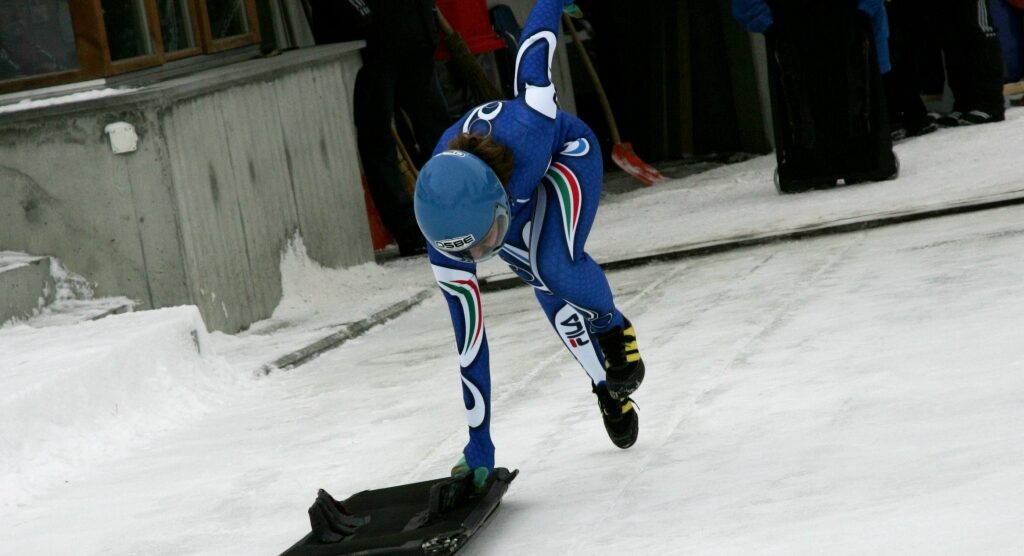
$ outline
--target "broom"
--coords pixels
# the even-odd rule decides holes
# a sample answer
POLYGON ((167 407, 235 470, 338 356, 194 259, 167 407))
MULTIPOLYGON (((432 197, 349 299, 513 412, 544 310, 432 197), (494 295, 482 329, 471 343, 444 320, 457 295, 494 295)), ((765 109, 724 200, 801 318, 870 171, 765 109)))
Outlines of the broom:
POLYGON ((405 184, 405 190, 410 196, 414 196, 415 186, 419 173, 415 165, 396 128, 392 124, 391 131, 392 136, 396 143, 398 155, 399 172, 405 184))
POLYGON ((456 66, 466 79, 471 95, 480 103, 505 99, 504 95, 498 88, 486 75, 478 62, 459 33, 454 30, 438 8, 437 13, 439 23, 446 37, 446 42, 456 66))
POLYGON ((606 118, 608 123, 613 145, 611 157, 617 166, 643 183, 648 186, 668 179, 655 168, 642 160, 633 150, 631 143, 622 141, 608 100, 599 78, 568 14, 563 13, 563 20, 573 39, 588 74, 593 82, 606 118))

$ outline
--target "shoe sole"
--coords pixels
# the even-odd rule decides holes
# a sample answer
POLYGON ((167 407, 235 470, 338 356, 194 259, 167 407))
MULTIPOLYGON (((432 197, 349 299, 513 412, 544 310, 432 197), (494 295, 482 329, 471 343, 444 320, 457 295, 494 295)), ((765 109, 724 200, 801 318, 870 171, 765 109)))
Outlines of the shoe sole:
POLYGON ((618 439, 610 437, 614 445, 623 450, 627 449, 634 445, 638 437, 639 429, 638 417, 637 419, 633 421, 633 425, 631 429, 631 433, 629 437, 624 439, 618 439))

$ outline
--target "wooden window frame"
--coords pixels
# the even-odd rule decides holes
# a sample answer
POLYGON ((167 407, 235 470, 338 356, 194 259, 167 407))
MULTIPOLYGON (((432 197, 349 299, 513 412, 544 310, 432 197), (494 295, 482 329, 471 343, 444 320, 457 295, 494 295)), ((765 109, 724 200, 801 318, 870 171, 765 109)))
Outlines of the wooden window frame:
POLYGON ((111 60, 108 40, 102 10, 101 0, 68 0, 67 4, 71 18, 79 64, 78 69, 18 78, 0 82, 0 94, 103 78, 162 65, 168 62, 203 54, 209 54, 260 43, 261 36, 255 0, 244 0, 249 31, 245 34, 213 40, 206 0, 187 0, 195 46, 167 54, 164 49, 156 0, 142 0, 147 18, 148 32, 154 53, 116 61, 111 60))
MULTIPOLYGON (((153 54, 147 54, 116 61, 110 60, 109 48, 105 52, 108 63, 106 76, 116 75, 153 66, 162 65, 165 61, 157 9, 155 0, 142 0, 146 15, 149 38, 153 50, 153 54)), ((101 0, 91 0, 99 6, 101 0)), ((104 21, 103 36, 107 36, 104 21)))
POLYGON ((244 0, 247 14, 248 33, 220 39, 214 39, 212 35, 212 29, 207 8, 207 0, 194 0, 200 13, 201 29, 203 38, 204 52, 208 54, 259 43, 260 39, 260 33, 256 9, 255 0, 244 0))
POLYGON ((79 69, 62 71, 13 79, 0 83, 0 92, 7 93, 104 77, 106 65, 104 55, 108 50, 106 36, 102 29, 102 14, 98 0, 86 1, 77 1, 69 0, 68 6, 75 38, 75 45, 79 60, 79 69))
MULTIPOLYGON (((197 0, 186 0, 189 10, 189 19, 191 23, 193 37, 195 45, 191 47, 170 53, 164 52, 165 62, 168 62, 199 55, 204 53, 203 46, 201 16, 198 11, 197 0)), ((161 49, 163 49, 162 36, 161 34, 161 49)))

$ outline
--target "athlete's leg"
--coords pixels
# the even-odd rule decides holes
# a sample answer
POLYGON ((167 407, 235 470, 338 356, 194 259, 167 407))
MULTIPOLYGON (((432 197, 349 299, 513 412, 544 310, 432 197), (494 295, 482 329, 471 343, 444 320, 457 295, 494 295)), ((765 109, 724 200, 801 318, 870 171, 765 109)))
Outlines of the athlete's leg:
POLYGON ((552 325, 567 348, 585 370, 594 385, 603 385, 606 379, 603 354, 598 341, 588 328, 586 324, 586 315, 562 299, 540 289, 535 289, 537 299, 552 325))
POLYGON ((632 335, 632 327, 615 306, 610 287, 602 269, 586 252, 584 247, 597 212, 602 184, 602 157, 593 132, 578 119, 560 113, 559 126, 567 140, 532 197, 529 212, 523 211, 514 219, 501 256, 522 279, 534 286, 537 299, 566 347, 589 375, 609 438, 620 448, 631 447, 638 437, 638 416, 628 395, 639 385, 643 372, 634 338, 631 343, 624 341, 626 330, 632 335), (633 385, 629 390, 621 388, 621 369, 605 362, 624 360, 631 348, 635 361, 627 375, 633 385))
POLYGON ((566 347, 582 366, 591 379, 593 392, 597 397, 606 432, 614 444, 623 449, 628 448, 636 442, 639 431, 638 417, 631 399, 627 397, 620 399, 611 395, 607 388, 607 377, 604 362, 604 355, 597 337, 589 331, 585 323, 586 316, 566 301, 537 288, 535 294, 541 306, 566 347))
POLYGON ((623 323, 622 315, 616 307, 608 281, 600 266, 584 249, 597 212, 602 185, 603 163, 601 152, 592 131, 579 120, 566 115, 559 115, 569 121, 565 125, 569 136, 560 153, 554 157, 548 171, 536 193, 531 235, 530 256, 545 291, 569 303, 584 315, 587 328, 590 332, 600 334, 623 323))
POLYGON ((610 287, 602 269, 586 252, 584 247, 596 215, 602 184, 602 157, 592 131, 579 120, 571 116, 559 114, 559 129, 566 140, 534 195, 528 223, 525 216, 516 217, 502 256, 519 275, 537 289, 537 295, 552 324, 567 347, 582 365, 596 385, 606 380, 610 394, 623 399, 637 387, 644 376, 632 326, 615 306, 610 287))
MULTIPOLYGON (((576 311, 585 317, 587 328, 598 340, 603 355, 607 390, 614 397, 624 399, 639 387, 644 375, 644 366, 637 348, 635 330, 615 306, 607 279, 601 267, 586 253, 584 246, 597 212, 602 184, 603 161, 591 130, 578 119, 566 115, 561 127, 567 131, 567 140, 561 152, 555 157, 538 193, 538 197, 546 197, 547 207, 542 228, 533 232, 539 236, 531 255, 537 260, 538 273, 550 293, 563 300, 576 311)), ((565 340, 566 325, 560 320, 554 325, 565 340)))

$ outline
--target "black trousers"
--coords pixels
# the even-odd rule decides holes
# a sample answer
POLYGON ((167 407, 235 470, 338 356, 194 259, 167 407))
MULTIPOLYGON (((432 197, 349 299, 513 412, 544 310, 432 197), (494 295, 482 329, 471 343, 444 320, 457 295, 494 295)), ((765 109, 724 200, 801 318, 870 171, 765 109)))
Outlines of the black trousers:
POLYGON ((915 37, 910 31, 913 27, 912 14, 906 1, 897 0, 885 3, 889 25, 889 47, 891 66, 891 71, 883 76, 891 129, 903 128, 909 131, 915 131, 927 125, 927 109, 920 96, 917 84, 914 55, 915 37))
POLYGON ((884 94, 870 17, 858 10, 856 0, 776 0, 769 3, 776 21, 767 33, 768 72, 778 169, 777 184, 779 191, 785 193, 832 187, 841 179, 847 184, 862 181, 875 181, 895 178, 899 170, 893 153, 884 94))
POLYGON ((987 0, 893 0, 906 5, 908 33, 913 36, 914 54, 919 90, 925 94, 941 94, 947 79, 954 98, 954 110, 962 112, 980 110, 993 114, 1002 114, 1004 110, 1002 91, 1004 68, 1000 43, 990 19, 987 0))
POLYGON ((357 130, 358 147, 368 188, 385 226, 398 243, 423 243, 415 219, 411 197, 407 194, 398 166, 397 146, 391 132, 392 121, 398 108, 404 110, 412 121, 417 141, 429 156, 440 137, 450 124, 445 100, 434 70, 433 51, 425 49, 394 57, 364 56, 364 64, 357 76, 354 95, 354 119, 357 130))

